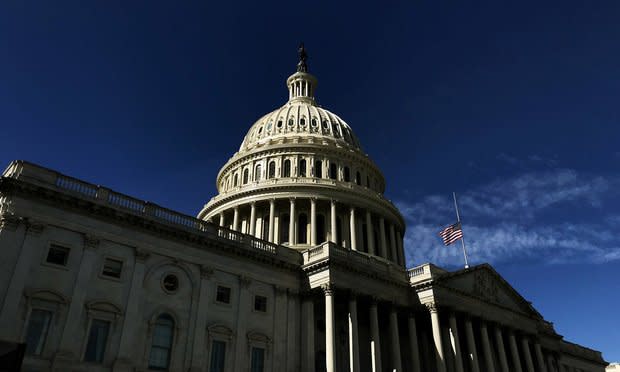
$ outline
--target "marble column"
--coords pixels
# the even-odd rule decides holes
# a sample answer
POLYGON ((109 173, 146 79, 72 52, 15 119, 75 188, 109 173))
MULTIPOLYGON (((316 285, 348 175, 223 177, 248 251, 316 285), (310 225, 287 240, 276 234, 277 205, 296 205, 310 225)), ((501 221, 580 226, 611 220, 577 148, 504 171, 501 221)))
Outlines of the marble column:
POLYGON ((514 372, 522 372, 522 368, 520 358, 516 341, 514 334, 515 333, 511 330, 508 331, 509 342, 512 358, 512 366, 514 370, 514 372))
POLYGON ((375 251, 374 242, 373 232, 372 217, 370 211, 366 210, 366 236, 368 244, 368 253, 374 255, 375 255, 375 251))
POLYGON ((382 372, 381 359, 381 355, 380 336, 378 320, 378 312, 377 303, 375 299, 373 299, 369 310, 370 324, 370 332, 372 371, 375 372, 382 372))
POLYGON ((521 344, 524 357, 526 366, 527 372, 535 372, 533 361, 530 350, 529 343, 527 337, 523 336, 521 338, 521 344))
POLYGON ((302 341, 301 345, 302 349, 302 355, 301 364, 304 372, 315 372, 315 331, 314 308, 314 304, 311 297, 309 296, 303 299, 302 306, 302 341))
POLYGON ((219 221, 219 225, 220 227, 224 227, 225 225, 225 216, 223 212, 222 212, 218 215, 220 216, 219 221))
POLYGON ((398 261, 398 259, 396 248, 395 230, 393 224, 390 224, 389 228, 390 238, 390 246, 392 258, 393 263, 398 261))
POLYGON ((481 340, 484 356, 486 371, 494 371, 495 369, 493 360, 493 356, 490 342, 489 340, 487 326, 485 321, 481 320, 480 323, 480 328, 481 340))
POLYGON ((350 231, 351 249, 353 250, 357 250, 356 236, 357 228, 356 230, 356 225, 355 208, 351 206, 350 211, 350 231))
POLYGON ((325 329, 326 361, 326 368, 327 372, 335 372, 335 348, 336 344, 335 339, 335 325, 334 302, 334 290, 331 284, 322 286, 325 296, 325 329))
POLYGON ((400 232, 401 231, 397 231, 396 233, 397 253, 400 265, 405 266, 404 250, 403 245, 403 237, 400 232))
MULTIPOLYGON (((206 340, 207 316, 209 313, 207 309, 209 304, 208 295, 210 284, 209 279, 213 273, 213 269, 206 266, 201 266, 200 269, 201 276, 199 297, 198 302, 198 308, 195 326, 196 336, 194 339, 192 351, 192 364, 191 371, 200 371, 206 363, 206 356, 204 351, 207 349, 206 340)), ((128 347, 127 350, 130 354, 135 349, 128 347)))
POLYGON ((311 210, 310 213, 311 216, 310 221, 311 226, 310 243, 311 246, 315 246, 317 243, 317 231, 316 210, 316 198, 311 198, 310 201, 311 210))
MULTIPOLYGON (((233 367, 232 371, 239 372, 243 371, 246 367, 250 353, 246 346, 247 344, 247 338, 243 337, 237 337, 234 343, 234 353, 235 355, 233 367)), ((250 290, 250 287, 252 279, 244 276, 239 276, 239 288, 237 302, 240 309, 249 309, 253 304, 252 294, 250 290)), ((246 335, 248 328, 248 323, 249 321, 247 317, 239 316, 236 319, 235 335, 246 335)))
POLYGON ((558 372, 555 367, 552 354, 548 353, 550 354, 547 354, 547 368, 549 372, 558 372))
POLYGON ((295 244, 296 244, 295 227, 296 223, 295 212, 295 199, 291 198, 290 201, 289 223, 289 246, 295 244))
POLYGON ((381 256, 386 259, 388 258, 388 251, 386 234, 385 227, 385 221, 383 217, 380 217, 379 225, 380 231, 381 256))
POLYGON ((455 368, 456 372, 464 372, 463 365, 463 360, 460 345, 456 316, 452 311, 449 316, 450 334, 452 345, 452 351, 454 356, 455 362, 455 368))
POLYGON ((480 372, 479 361, 474 335, 471 318, 468 316, 466 316, 465 321, 465 329, 466 337, 468 352, 468 356, 466 359, 470 362, 471 372, 480 372))
POLYGON ((119 345, 119 349, 117 359, 114 363, 114 370, 122 369, 121 365, 129 367, 128 370, 133 365, 134 361, 133 351, 137 349, 139 344, 138 338, 139 328, 135 326, 135 322, 142 317, 141 305, 143 292, 142 288, 145 272, 145 262, 149 256, 145 251, 135 248, 135 258, 133 271, 126 308, 126 313, 124 314, 119 345))
POLYGON ((539 342, 535 342, 534 345, 537 364, 540 370, 540 372, 547 372, 547 370, 543 356, 541 346, 539 342))
POLYGON ((335 200, 331 200, 331 211, 330 215, 331 225, 330 230, 331 228, 331 241, 339 246, 342 245, 338 243, 337 226, 337 207, 336 202, 335 200))
POLYGON ((408 325, 410 344, 410 349, 412 372, 421 372, 420 357, 418 341, 417 330, 415 318, 413 314, 410 314, 408 320, 408 325))
POLYGON ((268 239, 269 242, 274 242, 274 238, 275 218, 275 200, 271 198, 270 202, 269 217, 268 239))
POLYGON ((237 206, 235 207, 234 208, 233 223, 232 230, 237 231, 239 230, 239 225, 238 227, 239 221, 239 207, 237 206))
POLYGON ((431 322, 433 337, 435 353, 435 357, 437 365, 437 372, 446 372, 446 366, 445 359, 442 342, 441 329, 439 315, 438 310, 436 304, 432 303, 426 305, 429 310, 431 317, 431 322))
POLYGON ((255 202, 251 202, 250 222, 250 229, 249 234, 252 236, 256 236, 256 204, 255 202))
POLYGON ((395 307, 392 304, 390 311, 390 327, 391 349, 391 359, 392 371, 402 372, 402 365, 400 349, 399 329, 398 324, 398 315, 395 307))
POLYGON ((511 372, 508 368, 507 357, 505 351, 502 335, 501 329, 499 325, 495 325, 495 334, 497 350, 498 357, 501 369, 502 372, 511 372))
POLYGON ((349 338, 349 362, 350 372, 360 372, 360 363, 359 344, 358 331, 357 308, 357 303, 356 298, 354 293, 350 294, 348 306, 349 310, 348 316, 349 338))

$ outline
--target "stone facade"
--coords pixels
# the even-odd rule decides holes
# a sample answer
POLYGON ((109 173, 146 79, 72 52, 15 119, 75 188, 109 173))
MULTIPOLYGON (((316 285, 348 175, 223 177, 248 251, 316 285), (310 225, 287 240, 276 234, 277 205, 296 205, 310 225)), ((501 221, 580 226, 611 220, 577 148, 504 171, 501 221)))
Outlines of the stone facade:
POLYGON ((330 371, 445 371, 454 372, 509 371, 524 372, 605 371, 601 353, 564 341, 548 322, 487 264, 450 272, 428 263, 406 270, 403 249, 404 222, 396 207, 384 198, 385 180, 376 165, 362 152, 359 142, 345 121, 314 103, 316 79, 303 68, 288 79, 289 101, 281 108, 263 117, 252 126, 241 147, 217 176, 218 193, 195 218, 22 161, 11 162, 0 181, 0 340, 27 343, 24 371, 330 371))

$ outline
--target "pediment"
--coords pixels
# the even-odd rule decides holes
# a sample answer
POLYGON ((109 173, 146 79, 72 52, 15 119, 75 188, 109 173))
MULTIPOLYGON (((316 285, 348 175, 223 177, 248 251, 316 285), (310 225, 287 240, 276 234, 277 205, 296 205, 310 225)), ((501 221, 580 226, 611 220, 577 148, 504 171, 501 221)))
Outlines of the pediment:
POLYGON ((543 318, 532 306, 527 300, 523 297, 504 279, 488 264, 482 264, 470 269, 466 269, 451 273, 444 276, 438 281, 442 287, 448 288, 460 293, 473 297, 488 303, 494 304, 512 311, 540 318, 543 318))

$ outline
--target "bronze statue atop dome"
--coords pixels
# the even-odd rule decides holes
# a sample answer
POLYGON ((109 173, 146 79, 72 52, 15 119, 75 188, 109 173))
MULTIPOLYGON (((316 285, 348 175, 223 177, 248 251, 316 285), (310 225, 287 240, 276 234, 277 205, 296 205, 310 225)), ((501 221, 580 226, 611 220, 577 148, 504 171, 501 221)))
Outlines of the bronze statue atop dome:
POLYGON ((303 43, 301 43, 298 49, 299 61, 297 65, 297 72, 307 72, 307 66, 306 62, 308 57, 303 43))

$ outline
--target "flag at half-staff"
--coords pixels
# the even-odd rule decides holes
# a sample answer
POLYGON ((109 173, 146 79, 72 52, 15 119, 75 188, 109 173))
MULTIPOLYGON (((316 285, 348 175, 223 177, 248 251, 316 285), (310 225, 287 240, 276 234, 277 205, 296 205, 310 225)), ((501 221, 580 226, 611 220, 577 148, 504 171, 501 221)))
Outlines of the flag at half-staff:
POLYGON ((443 229, 439 234, 443 241, 446 246, 448 246, 452 244, 458 240, 463 238, 463 234, 461 225, 460 221, 456 223, 451 225, 443 229))

